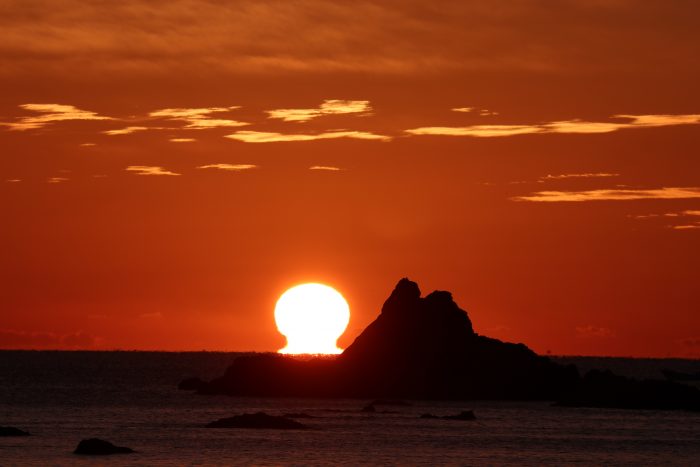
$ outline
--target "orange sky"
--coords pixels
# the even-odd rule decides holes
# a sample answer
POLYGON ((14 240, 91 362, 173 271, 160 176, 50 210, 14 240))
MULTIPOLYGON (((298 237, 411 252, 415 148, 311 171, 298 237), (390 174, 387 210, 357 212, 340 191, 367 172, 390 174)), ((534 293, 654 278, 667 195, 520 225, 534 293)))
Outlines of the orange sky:
POLYGON ((381 1, 237 1, 225 7, 206 1, 118 2, 6 0, 0 3, 0 208, 0 348, 47 348, 209 350, 276 350, 285 344, 273 321, 274 302, 287 287, 313 280, 335 286, 349 300, 352 316, 340 346, 347 345, 375 317, 397 280, 408 275, 427 293, 437 288, 451 290, 479 333, 525 343, 540 353, 597 355, 700 356, 700 91, 700 39, 698 2, 602 0, 479 2, 381 1))

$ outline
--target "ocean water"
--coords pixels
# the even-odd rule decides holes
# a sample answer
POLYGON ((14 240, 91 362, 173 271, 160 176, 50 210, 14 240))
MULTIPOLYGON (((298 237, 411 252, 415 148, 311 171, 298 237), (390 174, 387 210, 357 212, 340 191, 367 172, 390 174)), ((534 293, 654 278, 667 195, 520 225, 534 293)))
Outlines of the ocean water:
MULTIPOLYGON (((700 413, 561 408, 546 402, 515 402, 481 401, 453 402, 415 401, 408 407, 377 407, 393 413, 364 413, 359 410, 369 401, 348 399, 273 399, 201 396, 177 389, 177 383, 186 376, 214 377, 221 374, 236 354, 218 353, 98 352, 34 352, 0 351, 0 425, 16 426, 31 432, 33 436, 21 438, 0 438, 0 466, 38 465, 42 466, 119 465, 165 466, 170 465, 607 465, 700 465, 700 413), (311 429, 300 431, 233 429, 206 429, 202 425, 219 418, 257 410, 275 414, 305 412, 317 418, 300 420, 311 429), (139 451, 135 454, 88 458, 71 454, 80 439, 98 437, 139 451), (448 415, 473 408, 478 419, 471 422, 419 419, 421 413, 448 415)), ((662 367, 692 372, 700 369, 699 360, 567 359, 585 368, 607 366, 630 376, 655 375, 662 367)))

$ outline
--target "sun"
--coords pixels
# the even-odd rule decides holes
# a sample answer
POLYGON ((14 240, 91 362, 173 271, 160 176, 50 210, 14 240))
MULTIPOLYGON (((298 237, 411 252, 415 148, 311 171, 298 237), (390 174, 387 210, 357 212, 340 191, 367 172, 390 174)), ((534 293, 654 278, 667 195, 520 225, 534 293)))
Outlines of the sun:
POLYGON ((287 337, 287 345, 278 352, 289 354, 339 354, 343 350, 337 347, 336 341, 343 333, 348 325, 350 314, 349 307, 343 296, 333 288, 319 283, 305 283, 291 288, 282 294, 276 304, 274 313, 276 324, 280 333, 287 337))

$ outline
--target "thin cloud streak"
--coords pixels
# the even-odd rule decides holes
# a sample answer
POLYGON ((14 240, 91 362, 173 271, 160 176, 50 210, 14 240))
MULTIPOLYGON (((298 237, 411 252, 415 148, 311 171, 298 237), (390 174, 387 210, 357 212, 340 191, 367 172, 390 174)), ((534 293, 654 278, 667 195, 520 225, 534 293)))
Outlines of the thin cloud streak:
POLYGON ((125 170, 129 172, 133 172, 137 175, 152 176, 177 176, 181 175, 181 174, 166 170, 161 167, 157 166, 128 166, 125 170))
POLYGON ((93 111, 83 110, 71 105, 57 104, 23 104, 18 107, 41 115, 33 116, 20 117, 17 122, 2 122, 0 125, 8 127, 11 130, 17 130, 22 131, 41 128, 53 123, 74 120, 112 120, 112 117, 103 116, 93 111))
POLYGON ((278 109, 266 111, 270 119, 280 119, 286 122, 305 122, 326 115, 356 114, 363 116, 369 115, 372 110, 367 100, 340 100, 334 99, 332 100, 324 100, 322 104, 317 108, 278 109))
POLYGON ((599 201, 622 201, 648 199, 691 199, 700 198, 700 187, 666 187, 655 189, 606 189, 583 191, 540 191, 527 196, 522 196, 510 198, 515 201, 546 202, 576 202, 599 201))
POLYGON ((602 178, 619 177, 619 174, 613 173, 572 173, 570 174, 563 174, 555 175, 549 174, 545 176, 540 178, 539 181, 557 180, 577 178, 602 178))
POLYGON ((227 171, 242 171, 257 168, 257 165, 249 164, 236 164, 218 163, 216 164, 210 164, 197 167, 199 169, 215 169, 227 171))
POLYGON ((367 140, 390 141, 390 137, 362 131, 334 131, 315 134, 285 134, 272 132, 244 131, 240 131, 224 137, 247 143, 297 142, 344 138, 367 140))
POLYGON ((585 134, 608 133, 624 129, 660 127, 693 124, 700 124, 700 114, 662 115, 650 114, 648 115, 614 115, 610 118, 628 120, 624 122, 594 122, 575 119, 571 120, 551 122, 540 124, 506 125, 474 125, 462 127, 421 127, 403 131, 412 135, 455 136, 490 137, 509 136, 538 133, 585 134))
POLYGON ((309 170, 318 171, 342 171, 343 169, 333 166, 324 166, 317 165, 309 167, 309 170))
POLYGON ((136 132, 145 131, 153 128, 146 127, 140 126, 129 126, 124 128, 111 130, 106 130, 101 133, 111 136, 124 135, 131 134, 136 132))
POLYGON ((231 106, 227 107, 191 108, 169 108, 157 110, 149 113, 149 116, 153 118, 161 118, 186 122, 185 129, 203 129, 233 127, 247 126, 250 123, 228 119, 218 119, 210 118, 210 114, 217 113, 227 112, 241 108, 239 106, 231 106))

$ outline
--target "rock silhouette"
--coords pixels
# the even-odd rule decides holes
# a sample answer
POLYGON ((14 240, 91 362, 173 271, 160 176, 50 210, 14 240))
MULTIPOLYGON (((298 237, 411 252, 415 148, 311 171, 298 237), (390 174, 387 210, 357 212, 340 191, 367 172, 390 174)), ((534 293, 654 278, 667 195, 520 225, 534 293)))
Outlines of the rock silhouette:
POLYGON ((107 441, 95 438, 83 440, 82 439, 73 454, 84 455, 102 455, 123 454, 134 453, 135 451, 127 447, 116 446, 113 444, 107 441))
POLYGON ((269 415, 263 412, 259 412, 252 414, 243 414, 217 420, 206 425, 207 428, 244 428, 267 429, 304 429, 308 427, 296 421, 286 417, 269 415))
POLYGON ((7 426, 0 426, 0 437, 6 437, 25 436, 29 436, 30 433, 15 427, 7 426))
POLYGON ((437 291, 422 298, 417 284, 405 278, 400 280, 383 306, 380 314, 341 355, 334 359, 324 358, 301 359, 275 354, 264 354, 238 357, 222 376, 200 387, 198 393, 256 396, 298 396, 406 399, 554 399, 577 384, 579 379, 575 366, 562 366, 534 353, 523 344, 506 343, 474 333, 468 314, 458 307, 449 292, 437 291))

